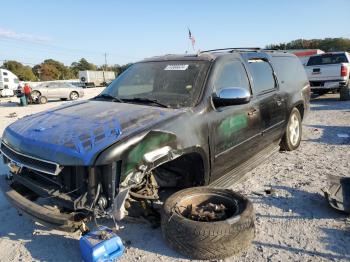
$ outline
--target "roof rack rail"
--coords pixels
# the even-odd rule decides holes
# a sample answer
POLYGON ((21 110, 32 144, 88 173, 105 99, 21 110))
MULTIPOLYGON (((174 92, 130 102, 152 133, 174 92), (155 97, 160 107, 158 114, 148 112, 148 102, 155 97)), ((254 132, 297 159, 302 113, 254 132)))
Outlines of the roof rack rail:
POLYGON ((201 50, 200 54, 204 53, 217 52, 224 51, 231 52, 231 53, 235 51, 258 51, 262 50, 261 48, 257 47, 244 47, 240 48, 228 48, 214 49, 202 51, 201 50))

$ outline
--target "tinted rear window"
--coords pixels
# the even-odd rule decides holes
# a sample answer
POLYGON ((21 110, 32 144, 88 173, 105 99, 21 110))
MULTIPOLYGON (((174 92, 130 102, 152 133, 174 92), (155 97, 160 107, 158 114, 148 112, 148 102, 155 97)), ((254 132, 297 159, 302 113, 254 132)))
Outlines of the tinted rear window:
POLYGON ((308 84, 307 76, 304 68, 301 63, 299 59, 293 56, 272 56, 271 60, 277 75, 281 88, 289 88, 300 89, 308 84))
POLYGON ((325 55, 310 57, 308 62, 307 65, 307 66, 320 65, 335 64, 342 63, 346 63, 348 62, 347 58, 345 54, 327 54, 325 55))

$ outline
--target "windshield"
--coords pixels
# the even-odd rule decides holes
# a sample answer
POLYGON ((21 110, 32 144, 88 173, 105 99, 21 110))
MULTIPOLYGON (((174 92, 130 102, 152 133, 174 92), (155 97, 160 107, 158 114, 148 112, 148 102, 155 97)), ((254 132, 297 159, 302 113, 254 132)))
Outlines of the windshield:
POLYGON ((307 66, 320 65, 335 64, 342 63, 346 63, 348 62, 345 54, 325 54, 327 55, 314 56, 309 58, 309 62, 308 60, 307 66))
POLYGON ((187 107, 194 106, 199 97, 206 73, 209 66, 209 61, 163 61, 161 62, 150 62, 138 63, 133 65, 110 84, 101 94, 117 97, 123 100, 130 101, 129 99, 139 98, 136 102, 141 102, 140 98, 145 100, 153 100, 173 108, 187 107))

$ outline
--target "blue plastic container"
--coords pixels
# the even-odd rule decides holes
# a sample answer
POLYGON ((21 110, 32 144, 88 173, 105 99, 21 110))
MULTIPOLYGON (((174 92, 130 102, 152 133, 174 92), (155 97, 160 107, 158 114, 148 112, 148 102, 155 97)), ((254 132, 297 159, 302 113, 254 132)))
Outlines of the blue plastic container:
POLYGON ((120 258, 123 253, 125 248, 120 237, 117 236, 111 229, 107 227, 101 226, 96 231, 90 232, 85 235, 81 237, 79 242, 83 260, 86 262, 105 261, 114 261, 120 258))

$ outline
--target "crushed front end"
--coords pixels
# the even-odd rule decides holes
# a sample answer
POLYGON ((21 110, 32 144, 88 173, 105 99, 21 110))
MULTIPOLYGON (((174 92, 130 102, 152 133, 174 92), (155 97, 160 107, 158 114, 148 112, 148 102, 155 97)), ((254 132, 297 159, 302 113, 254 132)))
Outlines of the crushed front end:
POLYGON ((30 215, 36 220, 45 224, 53 225, 62 229, 74 230, 79 228, 83 222, 88 220, 91 215, 101 216, 105 216, 107 211, 115 196, 118 174, 120 167, 117 161, 109 165, 96 167, 76 166, 70 166, 62 167, 57 164, 23 154, 16 151, 2 141, 1 148, 4 163, 8 165, 10 169, 10 173, 7 177, 3 176, 1 182, 2 190, 10 201, 18 208, 30 215))

